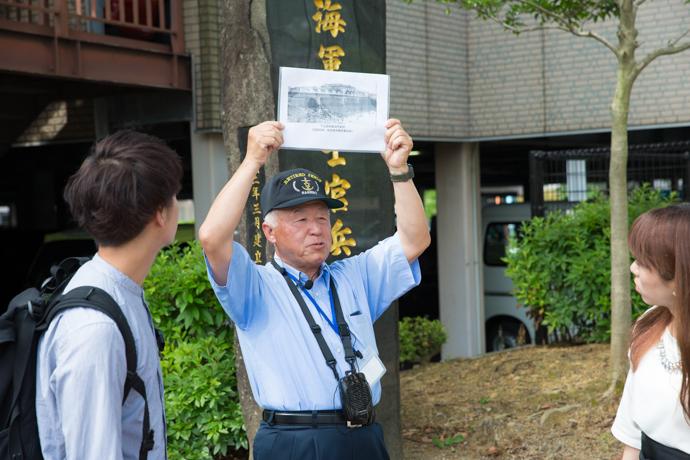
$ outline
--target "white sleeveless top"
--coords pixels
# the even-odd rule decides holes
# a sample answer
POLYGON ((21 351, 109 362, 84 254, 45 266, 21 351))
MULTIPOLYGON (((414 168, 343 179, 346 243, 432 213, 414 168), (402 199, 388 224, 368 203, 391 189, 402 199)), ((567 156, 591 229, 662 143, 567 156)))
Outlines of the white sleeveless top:
MULTIPOLYGON (((623 443, 637 449, 641 449, 641 432, 660 443, 690 454, 690 424, 686 421, 679 398, 681 385, 681 370, 675 370, 670 372, 663 367, 660 349, 655 345, 643 356, 636 371, 629 371, 616 417, 611 429, 613 435, 623 443)), ((663 345, 667 361, 676 363, 680 360, 680 353, 677 342, 667 327, 660 340, 663 345)))

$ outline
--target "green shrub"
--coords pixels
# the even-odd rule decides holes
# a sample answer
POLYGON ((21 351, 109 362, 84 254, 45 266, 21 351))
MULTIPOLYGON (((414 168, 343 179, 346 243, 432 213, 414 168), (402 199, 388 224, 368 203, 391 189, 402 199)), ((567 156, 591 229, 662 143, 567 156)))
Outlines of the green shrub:
POLYGON ((168 450, 170 459, 191 460, 211 459, 220 455, 226 455, 229 449, 248 448, 241 410, 236 389, 235 367, 231 341, 211 335, 204 338, 180 342, 166 352, 162 365, 165 378, 166 413, 168 421, 168 450))
POLYGON ((231 450, 248 447, 236 386, 233 331, 208 282, 202 252, 198 242, 192 242, 187 246, 174 245, 159 254, 144 285, 146 297, 156 326, 162 330, 167 340, 161 363, 164 377, 166 414, 167 418, 168 452, 171 460, 195 460, 221 458, 231 450))
POLYGON ((442 324, 439 320, 432 320, 422 317, 405 317, 399 323, 400 349, 400 354, 399 359, 400 363, 426 363, 430 361, 432 357, 441 351, 441 346, 446 342, 447 336, 442 324))
MULTIPOLYGON (((520 303, 526 306, 531 316, 548 327, 549 333, 555 333, 560 339, 593 342, 609 341, 610 335, 610 214, 608 200, 599 195, 590 201, 581 203, 569 212, 551 212, 544 218, 536 217, 522 225, 520 241, 511 241, 505 260, 509 263, 506 272, 513 282, 515 295, 520 303)), ((644 186, 631 192, 629 200, 629 223, 644 211, 669 204, 675 200, 675 196, 666 197, 650 187, 644 186)), ((637 293, 633 291, 633 314, 636 318, 646 307, 637 293)))
POLYGON ((200 243, 193 241, 183 247, 176 243, 159 254, 144 285, 147 299, 150 304, 154 321, 167 337, 175 338, 192 336, 201 337, 208 335, 211 331, 225 333, 229 332, 227 317, 218 302, 209 283, 200 243))

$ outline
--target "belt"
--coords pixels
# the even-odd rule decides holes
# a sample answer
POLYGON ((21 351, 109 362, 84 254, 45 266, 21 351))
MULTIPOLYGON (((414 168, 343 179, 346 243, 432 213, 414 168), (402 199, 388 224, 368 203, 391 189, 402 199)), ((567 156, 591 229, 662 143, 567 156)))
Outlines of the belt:
POLYGON ((341 410, 309 411, 285 411, 263 410, 262 419, 269 424, 288 425, 343 425, 347 424, 346 418, 341 410))

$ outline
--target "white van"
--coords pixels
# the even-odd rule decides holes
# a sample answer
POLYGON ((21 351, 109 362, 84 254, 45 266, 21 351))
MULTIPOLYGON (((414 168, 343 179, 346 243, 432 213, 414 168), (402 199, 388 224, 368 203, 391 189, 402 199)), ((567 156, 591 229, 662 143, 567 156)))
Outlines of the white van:
POLYGON ((495 351, 535 342, 535 332, 534 321, 526 315, 526 309, 522 307, 512 293, 513 287, 512 281, 505 275, 505 263, 501 260, 505 255, 509 236, 516 236, 522 222, 531 218, 529 203, 493 205, 484 206, 482 210, 483 260, 485 320, 486 352, 495 351))

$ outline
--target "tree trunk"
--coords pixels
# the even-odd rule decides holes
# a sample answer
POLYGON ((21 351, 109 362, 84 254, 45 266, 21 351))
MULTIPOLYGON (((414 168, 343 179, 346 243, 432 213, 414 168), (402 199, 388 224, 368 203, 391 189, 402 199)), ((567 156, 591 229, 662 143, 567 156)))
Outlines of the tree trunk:
POLYGON ((627 178, 628 143, 628 118, 630 98, 635 77, 635 50, 636 44, 635 13, 631 0, 622 2, 618 34, 619 40, 619 51, 616 88, 611 107, 612 122, 610 166, 609 171, 609 188, 611 212, 611 345, 610 357, 611 373, 611 391, 625 378, 628 367, 627 351, 629 343, 631 320, 631 308, 629 260, 627 241, 628 229, 628 201, 627 178))
MULTIPOLYGON (((232 175, 242 161, 238 140, 238 128, 251 126, 266 120, 274 119, 274 103, 270 75, 270 47, 266 24, 265 0, 223 0, 222 5, 221 39, 223 131, 225 148, 228 155, 229 174, 232 175)), ((238 391, 251 453, 252 443, 260 421, 259 407, 254 402, 239 344, 235 340, 238 391)), ((243 218, 238 228, 238 241, 247 248, 247 226, 246 217, 243 218)), ((266 177, 272 176, 278 169, 278 159, 274 154, 265 166, 266 177)))
POLYGON ((628 157, 627 108, 629 102, 631 82, 627 82, 619 69, 619 79, 613 104, 612 117, 611 157, 609 173, 609 182, 611 214, 611 352, 610 360, 612 373, 612 385, 619 383, 626 375, 628 366, 627 353, 631 320, 631 306, 629 261, 627 241, 628 227, 627 161, 628 157))

